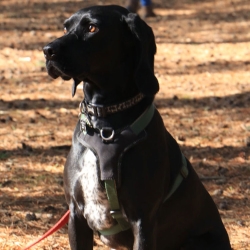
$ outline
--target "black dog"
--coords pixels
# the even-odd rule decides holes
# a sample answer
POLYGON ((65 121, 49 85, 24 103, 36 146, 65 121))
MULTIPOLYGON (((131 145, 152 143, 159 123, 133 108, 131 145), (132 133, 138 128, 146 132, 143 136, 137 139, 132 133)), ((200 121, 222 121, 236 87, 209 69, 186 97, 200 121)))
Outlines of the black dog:
POLYGON ((156 48, 153 32, 149 26, 136 15, 119 6, 97 6, 80 10, 65 21, 65 35, 48 44, 44 49, 48 74, 54 78, 61 77, 66 80, 74 79, 72 94, 74 95, 78 83, 84 82, 84 99, 81 105, 81 115, 75 130, 71 149, 64 169, 64 187, 67 201, 70 209, 69 234, 71 249, 78 250, 93 249, 93 232, 97 232, 104 243, 113 249, 154 250, 197 249, 226 250, 231 249, 228 237, 214 202, 205 189, 188 161, 182 154, 175 140, 166 130, 158 112, 152 104, 155 95, 158 91, 158 82, 154 74, 154 56, 156 48))

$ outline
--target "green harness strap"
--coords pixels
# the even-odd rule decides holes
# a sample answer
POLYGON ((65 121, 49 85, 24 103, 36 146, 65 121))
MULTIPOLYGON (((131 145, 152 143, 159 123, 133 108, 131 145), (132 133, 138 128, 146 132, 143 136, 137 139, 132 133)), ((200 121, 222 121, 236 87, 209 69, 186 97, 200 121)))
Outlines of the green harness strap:
POLYGON ((110 213, 112 217, 116 220, 117 224, 108 229, 98 231, 103 235, 111 235, 116 234, 122 231, 128 230, 131 226, 130 226, 129 222, 126 221, 120 209, 117 193, 116 187, 115 180, 106 180, 105 183, 105 187, 109 203, 110 207, 110 213))
POLYGON ((142 130, 146 128, 146 127, 150 122, 152 119, 154 114, 155 108, 153 104, 151 104, 148 109, 144 111, 140 117, 138 117, 138 118, 134 123, 130 125, 130 129, 132 130, 134 134, 138 135, 142 130))
POLYGON ((171 189, 168 194, 165 198, 163 202, 163 203, 167 201, 177 189, 180 185, 183 180, 183 179, 187 178, 188 174, 187 161, 184 155, 182 153, 182 166, 180 170, 180 172, 177 176, 171 189))

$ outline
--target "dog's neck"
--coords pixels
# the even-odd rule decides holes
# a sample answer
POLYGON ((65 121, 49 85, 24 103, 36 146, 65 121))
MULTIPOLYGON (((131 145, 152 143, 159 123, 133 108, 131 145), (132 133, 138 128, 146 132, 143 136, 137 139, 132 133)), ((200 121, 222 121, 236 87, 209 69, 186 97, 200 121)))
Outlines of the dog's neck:
MULTIPOLYGON (((114 129, 114 130, 122 128, 130 124, 142 114, 149 105, 153 102, 154 96, 143 96, 143 98, 130 107, 126 109, 120 111, 113 114, 109 114, 104 117, 99 117, 95 115, 90 116, 93 127, 100 129, 104 127, 110 127, 114 129)), ((85 82, 84 85, 84 96, 86 103, 90 103, 96 105, 105 107, 113 105, 118 105, 123 102, 129 101, 138 96, 140 97, 139 92, 136 88, 130 88, 129 91, 119 89, 114 91, 110 90, 108 91, 102 90, 92 84, 85 82)))

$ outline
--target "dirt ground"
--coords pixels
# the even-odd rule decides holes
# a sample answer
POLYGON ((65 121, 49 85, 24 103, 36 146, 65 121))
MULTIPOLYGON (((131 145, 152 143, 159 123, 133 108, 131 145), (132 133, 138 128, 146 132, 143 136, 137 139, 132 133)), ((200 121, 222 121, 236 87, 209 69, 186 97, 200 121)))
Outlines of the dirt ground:
MULTIPOLYGON (((155 72, 159 80, 161 89, 156 98, 155 103, 163 117, 166 127, 179 143, 184 153, 191 161, 204 184, 215 201, 227 230, 234 250, 250 250, 250 105, 250 6, 248 0, 154 0, 157 18, 147 20, 148 24, 154 29, 158 51, 156 55, 155 72)), ((0 249, 7 250, 21 249, 49 229, 67 210, 62 187, 63 182, 62 175, 64 163, 71 144, 71 135, 78 118, 78 105, 83 96, 80 86, 74 99, 71 98, 71 83, 58 79, 54 80, 47 76, 42 48, 47 43, 63 34, 63 20, 79 9, 89 5, 114 3, 124 5, 123 1, 103 1, 87 0, 83 1, 49 0, 1 0, 0 5, 0 164, 0 249)), ((38 244, 34 249, 58 250, 69 249, 66 227, 38 244)), ((107 249, 96 238, 95 249, 107 249)))

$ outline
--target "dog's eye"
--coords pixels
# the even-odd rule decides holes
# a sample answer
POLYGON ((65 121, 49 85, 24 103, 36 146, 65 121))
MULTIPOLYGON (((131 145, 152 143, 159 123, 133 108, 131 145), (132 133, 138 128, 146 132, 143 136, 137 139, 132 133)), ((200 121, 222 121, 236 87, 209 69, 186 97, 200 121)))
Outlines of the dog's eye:
POLYGON ((68 33, 67 32, 67 28, 65 26, 64 28, 64 34, 68 33))
POLYGON ((89 25, 88 30, 89 28, 89 32, 93 33, 97 31, 97 27, 93 25, 89 25))

